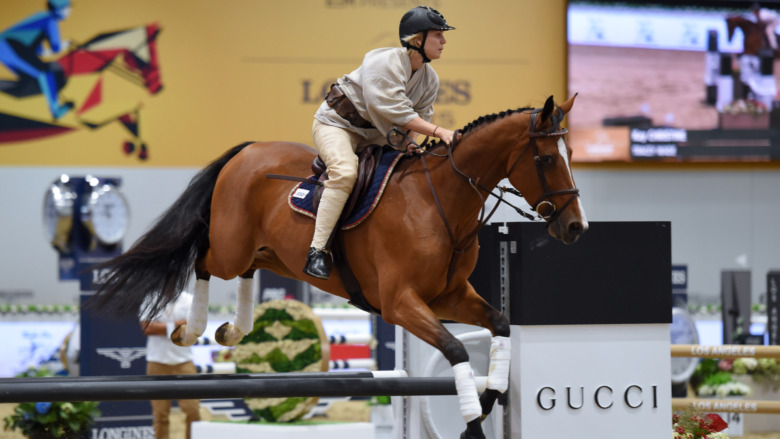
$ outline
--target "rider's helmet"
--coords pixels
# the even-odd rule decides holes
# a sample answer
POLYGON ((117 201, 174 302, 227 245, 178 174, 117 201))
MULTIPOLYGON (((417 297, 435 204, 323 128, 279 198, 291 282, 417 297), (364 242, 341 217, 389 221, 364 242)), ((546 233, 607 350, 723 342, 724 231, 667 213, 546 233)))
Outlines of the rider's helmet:
POLYGON ((425 62, 431 61, 424 52, 425 41, 427 38, 427 31, 432 30, 441 30, 443 31, 456 29, 449 25, 443 15, 438 11, 432 8, 425 6, 418 6, 405 13, 400 22, 399 29, 399 36, 402 46, 417 51, 422 55, 425 62), (407 37, 416 34, 420 32, 426 32, 420 48, 412 46, 404 40, 407 37))

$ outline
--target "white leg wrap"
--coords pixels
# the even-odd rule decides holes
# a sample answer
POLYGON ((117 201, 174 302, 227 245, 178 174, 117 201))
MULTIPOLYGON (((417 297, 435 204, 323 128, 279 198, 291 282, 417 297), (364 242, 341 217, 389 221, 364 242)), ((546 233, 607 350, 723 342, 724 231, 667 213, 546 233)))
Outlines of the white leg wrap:
POLYGON ((249 334, 253 328, 254 301, 253 298, 253 278, 238 278, 237 303, 237 307, 234 321, 235 327, 245 335, 249 334))
POLYGON ((468 362, 463 362, 453 366, 453 370, 457 394, 459 399, 460 408, 462 415, 467 423, 481 416, 482 411, 477 391, 472 368, 468 362))
POLYGON ((497 336, 492 339, 490 354, 490 360, 489 371, 487 381, 487 388, 495 390, 504 393, 508 388, 509 371, 511 355, 511 339, 508 337, 497 336))
POLYGON ((191 334, 197 337, 201 336, 205 331, 207 325, 208 315, 208 304, 209 280, 197 279, 195 285, 193 295, 193 299, 189 311, 187 321, 187 334, 191 334))

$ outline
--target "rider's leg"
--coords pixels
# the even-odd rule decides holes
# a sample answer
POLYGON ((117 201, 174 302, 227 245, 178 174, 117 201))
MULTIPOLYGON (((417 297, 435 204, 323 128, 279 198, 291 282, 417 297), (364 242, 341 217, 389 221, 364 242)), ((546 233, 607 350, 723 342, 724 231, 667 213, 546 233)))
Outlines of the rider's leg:
POLYGON ((55 119, 58 119, 67 113, 71 108, 70 104, 60 105, 58 101, 58 90, 53 72, 41 72, 36 76, 41 89, 42 93, 46 98, 52 115, 55 119))
POLYGON ((325 182, 315 222, 315 230, 303 273, 323 279, 329 278, 332 262, 326 247, 331 234, 336 225, 356 179, 358 160, 355 151, 361 138, 357 135, 341 128, 330 126, 315 120, 312 130, 315 145, 327 168, 329 179, 325 182))

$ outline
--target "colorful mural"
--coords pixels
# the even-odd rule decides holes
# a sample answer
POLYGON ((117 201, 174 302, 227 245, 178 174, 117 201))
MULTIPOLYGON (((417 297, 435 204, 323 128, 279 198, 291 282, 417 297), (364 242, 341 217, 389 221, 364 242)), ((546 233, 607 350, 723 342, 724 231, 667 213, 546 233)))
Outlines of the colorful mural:
MULTIPOLYGON (((293 2, 191 0, 184 3, 173 0, 135 0, 131 2, 92 0, 4 0, 0 23, 0 166, 39 166, 202 167, 230 146, 248 140, 287 140, 311 144, 311 122, 326 89, 336 77, 359 66, 365 52, 378 47, 398 46, 398 22, 405 11, 421 3, 417 0, 297 0, 293 2), (22 46, 22 64, 7 60, 22 46)), ((540 106, 551 93, 561 100, 566 95, 565 1, 496 0, 487 9, 468 0, 431 0, 424 3, 442 11, 458 28, 447 36, 446 55, 435 66, 441 80, 435 123, 452 129, 461 127, 480 116, 526 105, 540 106)))

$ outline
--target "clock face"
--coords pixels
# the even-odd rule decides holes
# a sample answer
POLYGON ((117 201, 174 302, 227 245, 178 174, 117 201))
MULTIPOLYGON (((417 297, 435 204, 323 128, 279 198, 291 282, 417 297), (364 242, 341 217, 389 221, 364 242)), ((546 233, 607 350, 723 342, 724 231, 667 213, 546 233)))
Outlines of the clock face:
POLYGON ((48 242, 63 252, 68 252, 68 241, 73 219, 73 206, 76 196, 74 191, 63 180, 58 180, 49 186, 45 194, 43 209, 43 219, 44 235, 48 242))
POLYGON ((125 197, 112 185, 106 184, 92 192, 89 203, 90 218, 95 236, 104 244, 111 245, 118 243, 123 239, 127 230, 129 215, 128 206, 125 197))
POLYGON ((57 229, 57 225, 60 217, 56 204, 55 197, 53 192, 50 188, 45 195, 43 212, 44 232, 46 239, 50 242, 54 237, 57 229))
MULTIPOLYGON (((693 320, 685 310, 675 307, 673 310, 673 318, 670 326, 671 344, 699 344, 699 339, 697 329, 693 320)), ((690 377, 694 372, 699 361, 698 358, 676 357, 671 359, 671 375, 673 383, 678 384, 687 382, 690 377)))

